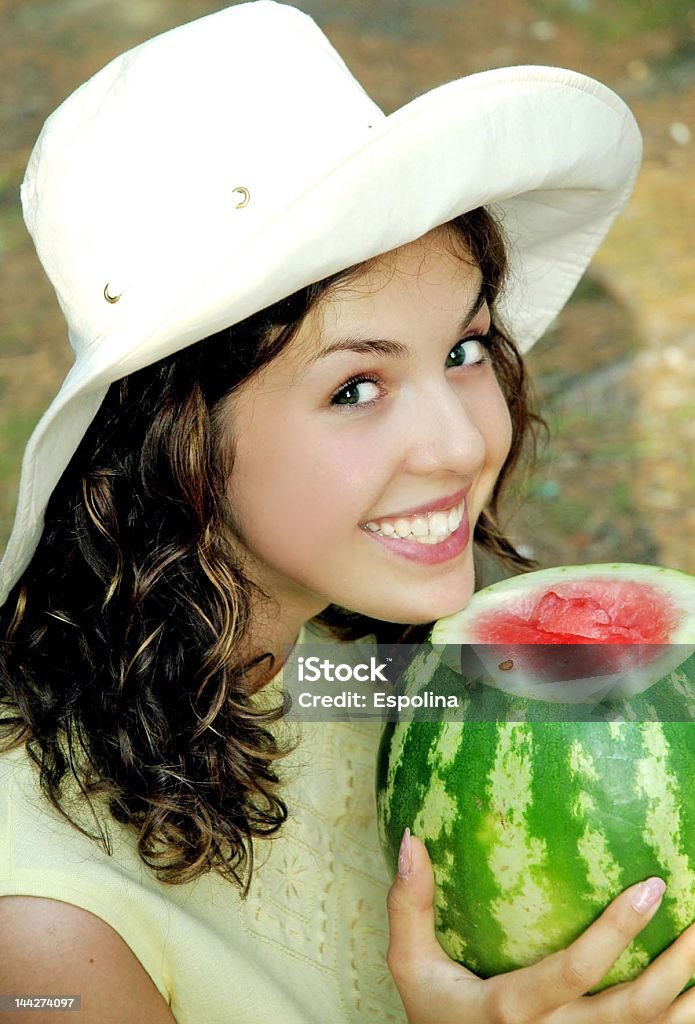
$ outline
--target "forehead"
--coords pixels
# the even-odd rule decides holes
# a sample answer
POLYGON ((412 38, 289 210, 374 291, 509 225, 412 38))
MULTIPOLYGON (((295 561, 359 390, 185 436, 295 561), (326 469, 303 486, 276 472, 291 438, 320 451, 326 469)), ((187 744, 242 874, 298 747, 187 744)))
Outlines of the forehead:
POLYGON ((444 323, 452 319, 460 321, 470 309, 480 290, 482 275, 461 235, 452 228, 445 226, 434 230, 413 242, 371 260, 328 289, 308 313, 295 338, 298 347, 320 347, 321 338, 338 330, 388 326, 389 321, 406 323, 410 318, 423 316, 444 323))
POLYGON ((479 279, 480 272, 461 233, 452 226, 446 225, 429 232, 416 240, 368 261, 353 271, 346 280, 340 281, 325 292, 320 301, 326 304, 336 299, 343 299, 351 293, 359 295, 371 295, 382 290, 393 281, 407 288, 420 284, 426 284, 439 281, 444 284, 460 285, 461 281, 479 279))

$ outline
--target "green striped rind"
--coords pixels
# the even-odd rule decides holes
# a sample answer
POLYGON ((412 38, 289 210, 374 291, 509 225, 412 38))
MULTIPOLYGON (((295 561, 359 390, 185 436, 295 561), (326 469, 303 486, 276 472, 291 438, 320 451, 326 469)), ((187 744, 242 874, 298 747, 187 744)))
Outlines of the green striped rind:
MULTIPOLYGON (((445 951, 485 977, 532 963, 576 938, 616 894, 629 885, 656 873, 665 879, 668 888, 660 911, 607 975, 599 988, 634 977, 686 927, 695 917, 695 722, 656 720, 667 705, 671 717, 688 718, 695 701, 695 655, 663 680, 631 701, 596 709, 606 720, 576 722, 577 705, 545 705, 478 685, 472 693, 487 693, 489 700, 465 698, 469 721, 391 723, 385 728, 378 763, 377 796, 380 837, 391 868, 395 869, 399 842, 405 825, 426 842, 435 869, 437 931, 445 951)), ((410 673, 409 690, 421 685, 434 692, 461 691, 462 680, 425 645, 410 673)))

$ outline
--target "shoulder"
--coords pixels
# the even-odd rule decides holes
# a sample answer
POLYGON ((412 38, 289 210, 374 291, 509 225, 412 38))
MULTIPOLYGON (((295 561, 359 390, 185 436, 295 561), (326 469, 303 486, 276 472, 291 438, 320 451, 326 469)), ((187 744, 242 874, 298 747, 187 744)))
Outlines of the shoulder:
MULTIPOLYGON (((85 1024, 175 1024, 175 1019, 161 994, 134 954, 120 936, 100 918, 73 905, 52 899, 22 896, 5 896, 0 898, 0 991, 7 993, 55 993, 81 996, 80 1021, 85 1024)), ((54 1011, 32 1010, 32 1024, 54 1024, 54 1011)), ((25 1020, 23 1011, 3 1013, 3 1020, 11 1024, 25 1020)))

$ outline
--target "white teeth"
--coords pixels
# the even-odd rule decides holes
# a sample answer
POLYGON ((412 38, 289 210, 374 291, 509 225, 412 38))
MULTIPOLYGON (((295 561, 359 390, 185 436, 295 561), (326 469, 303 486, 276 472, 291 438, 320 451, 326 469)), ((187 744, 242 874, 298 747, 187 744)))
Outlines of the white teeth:
POLYGON ((430 517, 429 524, 429 532, 432 537, 444 537, 449 533, 448 514, 437 512, 430 517))
POLYGON ((427 536, 429 532, 428 521, 423 517, 418 517, 413 521, 410 533, 411 532, 415 538, 427 536))
POLYGON ((463 518, 465 507, 465 501, 447 511, 438 511, 425 516, 420 515, 412 518, 401 517, 393 521, 368 521, 365 525, 368 530, 389 537, 396 536, 401 539, 408 539, 426 544, 433 544, 440 543, 451 535, 459 526, 463 518))
POLYGON ((395 533, 401 538, 405 538, 411 533, 411 522, 408 520, 403 518, 395 521, 394 525, 395 533))

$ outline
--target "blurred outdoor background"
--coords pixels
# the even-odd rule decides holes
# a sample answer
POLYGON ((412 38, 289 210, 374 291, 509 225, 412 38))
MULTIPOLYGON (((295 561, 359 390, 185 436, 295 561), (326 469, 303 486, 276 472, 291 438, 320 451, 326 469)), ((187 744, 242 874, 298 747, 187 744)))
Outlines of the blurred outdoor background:
MULTIPOLYGON (((373 97, 389 112, 429 88, 465 74, 505 64, 559 64, 593 75, 614 88, 633 108, 645 136, 645 163, 633 200, 565 312, 529 358, 543 410, 553 435, 522 494, 523 507, 513 520, 512 536, 544 565, 616 560, 658 563, 695 572, 695 0, 298 0, 296 5, 316 18, 373 97)), ((70 362, 63 322, 22 223, 17 193, 29 152, 45 118, 67 94, 119 52, 161 31, 228 5, 197 0, 0 0, 0 36, 3 48, 0 149, 0 262, 2 307, 0 329, 0 550, 10 529, 21 451, 36 419, 57 388, 70 362)))

